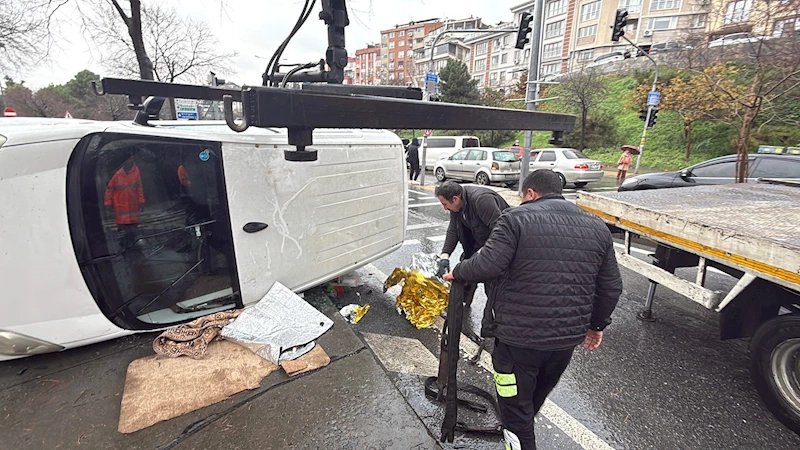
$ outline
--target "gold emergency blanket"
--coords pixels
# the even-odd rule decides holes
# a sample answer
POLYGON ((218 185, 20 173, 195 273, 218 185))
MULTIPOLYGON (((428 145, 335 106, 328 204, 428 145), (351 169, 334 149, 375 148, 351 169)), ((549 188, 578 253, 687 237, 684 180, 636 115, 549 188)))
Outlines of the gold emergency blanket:
POLYGON ((419 329, 426 328, 432 325, 434 318, 442 313, 448 305, 449 289, 445 284, 425 276, 417 271, 401 268, 396 268, 384 283, 384 292, 404 280, 402 290, 396 300, 397 307, 405 310, 408 320, 419 329))

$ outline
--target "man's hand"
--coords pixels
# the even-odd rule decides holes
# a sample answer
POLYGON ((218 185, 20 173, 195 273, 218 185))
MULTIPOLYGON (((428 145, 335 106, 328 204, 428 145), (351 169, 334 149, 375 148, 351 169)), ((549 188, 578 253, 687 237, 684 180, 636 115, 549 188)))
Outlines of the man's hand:
POLYGON ((449 259, 444 258, 440 258, 438 261, 438 268, 436 276, 441 278, 442 277, 450 271, 450 268, 449 259))
POLYGON ((586 338, 583 344, 584 348, 588 350, 594 350, 599 347, 602 341, 603 331, 588 330, 586 338))
POLYGON ((455 281, 452 270, 442 276, 442 279, 447 282, 451 282, 455 281))

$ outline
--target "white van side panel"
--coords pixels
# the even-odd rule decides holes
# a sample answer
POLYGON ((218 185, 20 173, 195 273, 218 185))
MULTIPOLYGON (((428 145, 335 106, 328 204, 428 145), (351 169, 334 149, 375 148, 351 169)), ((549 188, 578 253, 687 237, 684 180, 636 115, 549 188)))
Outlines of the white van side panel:
POLYGON ((77 262, 68 226, 66 204, 66 164, 79 139, 67 139, 13 146, 4 146, 0 151, 0 244, 0 311, 0 329, 13 331, 67 347, 103 340, 102 336, 115 336, 129 333, 108 321, 99 309, 85 283, 77 262))
POLYGON ((285 160, 283 150, 291 148, 284 145, 257 145, 242 143, 223 143, 223 160, 238 273, 243 301, 246 305, 260 300, 274 282, 278 281, 294 290, 302 290, 353 270, 401 246, 405 232, 407 185, 402 145, 398 137, 388 132, 353 131, 315 132, 314 140, 318 155, 317 162, 291 162, 285 160), (269 228, 253 233, 245 233, 242 228, 249 222, 267 223, 269 228))

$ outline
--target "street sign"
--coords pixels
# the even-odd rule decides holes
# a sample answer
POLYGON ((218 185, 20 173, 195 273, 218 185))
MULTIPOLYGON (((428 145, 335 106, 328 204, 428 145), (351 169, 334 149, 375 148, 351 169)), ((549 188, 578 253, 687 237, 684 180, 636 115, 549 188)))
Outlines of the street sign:
POLYGON ((199 116, 197 106, 176 106, 176 116, 178 120, 198 120, 199 116))
POLYGON ((425 91, 431 94, 435 93, 437 90, 439 79, 438 74, 428 73, 427 72, 425 80, 425 91))
POLYGON ((17 117, 17 114, 14 109, 10 108, 5 108, 3 114, 4 117, 17 117))
POLYGON ((434 130, 427 129, 425 131, 424 129, 424 134, 426 137, 430 137, 432 135, 433 131, 434 130))
POLYGON ((648 95, 647 102, 647 106, 658 106, 660 99, 660 92, 650 92, 648 95))

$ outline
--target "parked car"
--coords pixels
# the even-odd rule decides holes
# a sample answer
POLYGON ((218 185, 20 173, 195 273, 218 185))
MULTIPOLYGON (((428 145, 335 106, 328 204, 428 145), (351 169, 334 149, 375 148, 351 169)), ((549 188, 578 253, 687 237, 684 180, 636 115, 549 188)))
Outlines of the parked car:
POLYGON ((588 67, 593 67, 624 60, 626 57, 624 52, 619 51, 615 51, 604 55, 598 56, 588 67))
MULTIPOLYGON (((736 155, 728 155, 691 166, 680 171, 645 174, 626 179, 618 190, 626 191, 706 185, 727 184, 735 183, 736 155)), ((749 154, 748 177, 746 182, 756 182, 760 178, 781 179, 800 182, 800 156, 785 154, 749 154)))
POLYGON ((668 40, 668 41, 661 42, 652 44, 649 49, 649 54, 652 55, 660 53, 673 52, 682 50, 689 47, 683 44, 673 41, 668 40))
POLYGON ((746 32, 740 32, 742 33, 737 33, 721 36, 709 42, 708 47, 711 48, 715 47, 751 43, 756 43, 762 40, 767 40, 771 38, 768 36, 762 36, 756 35, 746 32))
POLYGON ((520 163, 516 156, 513 152, 487 147, 481 147, 460 151, 447 158, 437 161, 434 171, 437 180, 441 182, 447 179, 456 179, 474 182, 481 185, 487 185, 493 183, 500 183, 513 184, 519 180, 520 174, 520 163))
POLYGON ((572 148, 550 148, 536 150, 531 156, 531 161, 529 165, 531 171, 538 170, 551 170, 559 174, 564 186, 569 182, 580 188, 586 186, 588 183, 600 181, 604 175, 602 162, 598 160, 593 160, 589 158, 580 151, 572 148))
MULTIPOLYGON (((474 136, 432 136, 427 138, 427 147, 425 159, 425 169, 433 168, 438 160, 444 158, 448 157, 461 150, 468 148, 480 147, 480 142, 478 138, 474 136)), ((422 148, 420 148, 420 156, 422 156, 422 148)))
POLYGON ((503 149, 503 150, 512 152, 515 154, 518 159, 521 159, 524 148, 521 146, 514 145, 516 146, 510 146, 503 149))

